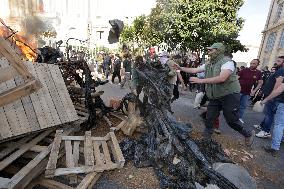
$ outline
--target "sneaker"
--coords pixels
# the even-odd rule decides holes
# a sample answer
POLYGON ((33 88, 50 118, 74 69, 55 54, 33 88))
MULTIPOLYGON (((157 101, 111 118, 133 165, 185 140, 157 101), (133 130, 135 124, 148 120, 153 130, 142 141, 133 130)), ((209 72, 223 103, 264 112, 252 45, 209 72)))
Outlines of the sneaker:
POLYGON ((260 125, 253 125, 254 128, 261 131, 262 129, 260 125))
POLYGON ((274 149, 273 149, 269 146, 263 146, 264 151, 271 154, 272 156, 276 157, 278 153, 278 151, 274 149))
POLYGON ((220 129, 215 128, 214 131, 216 134, 221 134, 221 133, 220 129))
POLYGON ((246 146, 252 146, 254 140, 255 132, 253 129, 251 132, 251 136, 249 137, 245 137, 245 142, 246 146))
POLYGON ((263 131, 261 131, 255 135, 256 137, 263 138, 267 138, 271 137, 271 134, 267 132, 263 131))
POLYGON ((243 124, 244 124, 244 122, 240 117, 239 121, 243 124))

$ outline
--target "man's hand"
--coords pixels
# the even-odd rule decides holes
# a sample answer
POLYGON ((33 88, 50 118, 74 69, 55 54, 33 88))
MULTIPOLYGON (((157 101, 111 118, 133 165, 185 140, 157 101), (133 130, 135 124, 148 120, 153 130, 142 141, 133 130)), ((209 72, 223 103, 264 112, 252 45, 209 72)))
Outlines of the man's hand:
POLYGON ((172 67, 176 70, 181 70, 181 67, 177 64, 175 62, 175 65, 174 63, 172 67))
POLYGON ((251 91, 250 96, 253 96, 251 97, 255 96, 256 91, 251 91))
POLYGON ((202 83, 202 79, 200 79, 196 77, 190 77, 190 82, 193 83, 202 83))

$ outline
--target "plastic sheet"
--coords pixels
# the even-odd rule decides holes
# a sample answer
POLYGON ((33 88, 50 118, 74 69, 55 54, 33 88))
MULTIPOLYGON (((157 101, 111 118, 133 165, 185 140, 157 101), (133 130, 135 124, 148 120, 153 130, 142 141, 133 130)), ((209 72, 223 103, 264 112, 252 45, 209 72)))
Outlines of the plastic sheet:
POLYGON ((188 136, 192 129, 191 125, 177 122, 175 118, 171 113, 169 84, 167 80, 167 69, 161 66, 153 68, 149 65, 145 65, 144 67, 140 67, 137 71, 143 84, 143 90, 150 100, 146 102, 138 102, 144 110, 143 118, 147 127, 148 132, 136 140, 132 139, 126 139, 120 144, 123 153, 127 161, 133 160, 136 167, 142 167, 149 166, 153 167, 157 177, 159 179, 161 188, 187 189, 196 188, 195 183, 199 183, 204 186, 210 183, 216 184, 220 189, 236 189, 236 187, 227 179, 212 169, 212 163, 219 162, 230 162, 229 158, 224 153, 217 142, 203 140, 195 141, 188 136))

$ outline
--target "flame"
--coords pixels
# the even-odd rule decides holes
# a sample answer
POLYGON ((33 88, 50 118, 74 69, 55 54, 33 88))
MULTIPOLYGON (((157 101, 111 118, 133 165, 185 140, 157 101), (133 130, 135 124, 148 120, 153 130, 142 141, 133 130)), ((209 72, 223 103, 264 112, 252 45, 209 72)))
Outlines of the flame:
POLYGON ((28 38, 21 35, 16 34, 13 38, 13 39, 18 47, 28 60, 34 62, 37 57, 37 55, 34 49, 38 48, 37 47, 36 45, 36 41, 35 37, 31 36, 28 38))
MULTIPOLYGON (((36 41, 35 37, 33 36, 23 37, 25 36, 24 33, 20 32, 16 34, 15 34, 9 38, 9 40, 12 44, 16 44, 16 45, 27 60, 34 62, 37 56, 36 52, 33 50, 37 48, 36 41)), ((6 38, 10 36, 12 33, 8 28, 4 26, 0 26, 0 37, 6 38)))

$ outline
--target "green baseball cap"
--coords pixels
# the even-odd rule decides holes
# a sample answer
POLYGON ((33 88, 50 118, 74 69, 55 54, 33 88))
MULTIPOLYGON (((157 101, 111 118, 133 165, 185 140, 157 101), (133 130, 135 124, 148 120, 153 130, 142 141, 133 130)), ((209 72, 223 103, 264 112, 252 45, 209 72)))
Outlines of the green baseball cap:
POLYGON ((225 47, 223 43, 215 43, 211 46, 206 48, 209 49, 220 49, 225 50, 225 47))

